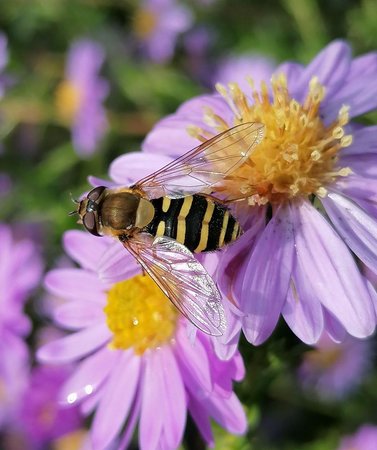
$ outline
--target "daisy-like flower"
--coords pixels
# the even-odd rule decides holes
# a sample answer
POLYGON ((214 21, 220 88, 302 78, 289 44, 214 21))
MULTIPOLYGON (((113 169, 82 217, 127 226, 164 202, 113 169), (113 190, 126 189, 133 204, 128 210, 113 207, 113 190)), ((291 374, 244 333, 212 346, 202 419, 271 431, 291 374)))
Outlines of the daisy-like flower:
POLYGON ((337 450, 375 450, 377 447, 377 426, 370 424, 365 424, 356 431, 354 435, 343 438, 337 450))
POLYGON ((109 88, 108 82, 99 76, 98 73, 104 61, 105 56, 103 48, 96 42, 84 39, 75 42, 70 48, 66 66, 65 80, 61 82, 56 91, 56 105, 58 114, 63 122, 71 127, 73 144, 78 154, 83 157, 91 155, 97 148, 107 129, 107 120, 103 103, 108 94, 109 88))
POLYGON ((42 366, 32 369, 30 374, 26 388, 22 395, 20 405, 15 422, 17 430, 19 434, 19 439, 25 440, 25 447, 32 449, 40 449, 45 447, 49 443, 78 430, 82 424, 82 420, 80 416, 78 408, 65 408, 59 407, 57 400, 58 393, 62 385, 68 377, 70 371, 68 367, 64 368, 48 366, 42 366))
POLYGON ((315 343, 325 329, 335 339, 345 331, 359 339, 373 333, 376 323, 376 294, 358 268, 355 255, 369 267, 377 271, 377 244, 376 173, 377 127, 352 123, 351 119, 375 108, 377 104, 377 52, 352 59, 350 47, 344 42, 336 41, 329 45, 306 67, 296 63, 285 63, 276 68, 270 79, 257 86, 249 77, 249 88, 241 88, 239 84, 217 85, 217 94, 200 96, 183 104, 176 113, 159 122, 146 138, 143 148, 146 152, 161 153, 175 157, 215 134, 243 122, 264 123, 265 136, 246 162, 216 189, 218 193, 240 201, 236 203, 238 217, 244 225, 245 234, 226 251, 218 269, 218 279, 223 292, 235 302, 243 312, 241 324, 247 339, 254 344, 260 344, 270 336, 281 314, 296 335, 306 343, 315 343))
POLYGON ((75 333, 43 346, 38 353, 39 359, 50 364, 78 362, 75 372, 62 389, 60 400, 67 405, 80 403, 82 412, 87 415, 95 411, 91 434, 92 448, 103 449, 116 441, 122 449, 126 447, 138 422, 139 430, 139 441, 141 449, 177 448, 181 442, 188 410, 207 443, 213 443, 210 422, 212 417, 231 433, 243 433, 247 425, 241 404, 232 390, 232 380, 240 380, 245 372, 239 353, 227 361, 219 360, 212 351, 211 338, 198 331, 195 342, 188 338, 187 323, 149 277, 140 274, 140 268, 120 244, 106 237, 98 238, 81 231, 72 231, 65 234, 64 245, 67 252, 81 267, 54 270, 48 273, 45 282, 48 291, 55 296, 67 300, 55 308, 54 315, 55 322, 75 333))
POLYGON ((42 262, 36 245, 30 239, 15 240, 12 229, 4 224, 0 224, 0 352, 0 427, 4 427, 7 423, 13 419, 13 415, 21 394, 27 381, 29 366, 29 354, 24 338, 30 330, 30 322, 23 310, 25 303, 41 278, 42 268, 42 262))
POLYGON ((367 340, 360 340, 347 336, 342 343, 335 343, 328 335, 324 334, 316 345, 316 348, 305 352, 302 363, 298 371, 299 378, 305 390, 314 391, 323 399, 339 399, 343 398, 354 390, 363 380, 371 366, 372 362, 372 353, 371 342, 367 340))
POLYGON ((135 35, 138 40, 145 55, 151 60, 158 63, 162 63, 168 61, 173 56, 177 38, 180 34, 188 30, 192 23, 192 14, 185 6, 181 5, 175 0, 142 0, 134 16, 133 23, 133 30, 135 35))

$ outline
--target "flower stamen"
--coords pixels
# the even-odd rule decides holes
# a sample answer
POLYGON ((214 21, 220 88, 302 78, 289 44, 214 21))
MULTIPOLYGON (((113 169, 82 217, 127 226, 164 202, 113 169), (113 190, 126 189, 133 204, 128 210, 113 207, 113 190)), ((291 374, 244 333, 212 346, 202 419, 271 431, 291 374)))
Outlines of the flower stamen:
POLYGON ((176 309, 153 281, 147 276, 140 275, 133 278, 115 284, 108 293, 107 304, 104 310, 107 317, 107 325, 113 333, 113 338, 110 344, 110 348, 121 349, 133 348, 136 354, 142 354, 148 349, 157 348, 173 338, 177 323, 178 314, 176 309))
MULTIPOLYGON (((218 82, 216 89, 228 104, 235 116, 234 123, 229 124, 209 107, 204 110, 204 122, 218 132, 224 131, 237 124, 248 122, 259 122, 264 124, 266 129, 265 138, 253 151, 248 160, 219 186, 219 191, 225 192, 233 198, 245 198, 250 205, 279 202, 300 196, 307 197, 314 194, 320 196, 328 195, 326 186, 335 181, 336 177, 349 175, 351 169, 338 167, 338 155, 341 149, 352 144, 352 135, 346 135, 344 127, 349 121, 349 107, 344 105, 340 108, 337 119, 328 126, 323 122, 319 112, 321 103, 325 97, 326 91, 317 78, 313 77, 309 83, 308 92, 302 103, 290 96, 285 75, 280 74, 271 78, 271 94, 266 83, 262 81, 260 91, 256 90, 252 78, 247 79, 252 91, 248 98, 237 83, 231 83, 226 87, 218 82)), ((190 135, 202 140, 211 136, 196 127, 190 127, 190 135)))

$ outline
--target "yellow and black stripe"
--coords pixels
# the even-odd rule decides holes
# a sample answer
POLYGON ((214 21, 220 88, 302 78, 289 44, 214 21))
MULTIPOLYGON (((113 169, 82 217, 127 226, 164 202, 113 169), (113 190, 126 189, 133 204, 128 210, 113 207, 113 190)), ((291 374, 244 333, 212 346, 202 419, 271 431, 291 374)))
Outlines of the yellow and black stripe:
POLYGON ((153 219, 144 230, 154 236, 165 236, 170 237, 185 245, 190 250, 194 252, 203 252, 216 250, 238 238, 242 231, 239 224, 224 205, 204 195, 197 194, 178 199, 170 199, 166 197, 162 197, 151 201, 155 208, 155 215, 153 219))

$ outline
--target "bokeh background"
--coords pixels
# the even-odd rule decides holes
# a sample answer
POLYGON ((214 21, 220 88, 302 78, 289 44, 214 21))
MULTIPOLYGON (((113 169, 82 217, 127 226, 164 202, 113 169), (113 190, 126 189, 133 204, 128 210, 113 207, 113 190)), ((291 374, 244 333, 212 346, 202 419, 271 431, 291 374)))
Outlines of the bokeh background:
MULTIPOLYGON (((10 224, 15 240, 30 239, 42 257, 44 270, 65 263, 60 242, 64 231, 78 226, 68 214, 74 207, 72 201, 88 188, 88 174, 106 178, 109 164, 116 157, 126 152, 138 150, 143 139, 156 121, 175 110, 184 101, 198 94, 213 91, 217 77, 245 64, 275 64, 285 60, 296 60, 305 64, 329 42, 339 38, 349 40, 356 56, 377 49, 377 8, 374 0, 231 0, 166 1, 167 8, 156 8, 155 17, 145 6, 160 3, 117 0, 16 0, 0 2, 0 222, 10 224), (77 112, 86 94, 92 102, 83 107, 81 120, 77 121, 77 112), (72 90, 70 82, 78 78, 82 92, 72 90), (159 32, 154 34, 157 19, 165 21, 159 32)), ((348 343, 342 350, 329 348, 325 342, 321 354, 299 342, 282 323, 265 345, 256 348, 241 341, 247 372, 246 379, 235 388, 247 411, 250 431, 243 437, 234 437, 215 427, 216 449, 291 450, 319 450, 336 449, 344 435, 352 434, 365 423, 377 425, 377 372, 375 368, 375 341, 348 343), (352 378, 348 387, 339 391, 331 386, 344 378, 352 378), (331 381, 319 382, 319 373, 333 377, 331 381), (337 367, 345 353, 348 363, 337 367)), ((30 389, 21 402, 30 405, 37 404, 46 429, 54 423, 45 417, 44 402, 48 402, 48 379, 64 378, 64 374, 49 374, 46 378, 36 372, 34 350, 50 334, 58 333, 50 327, 42 282, 38 281, 27 295, 25 309, 32 325, 24 334, 29 352, 25 385, 30 389)), ((39 427, 34 410, 29 416, 25 411, 16 424, 4 422, 1 430, 0 449, 34 448, 30 436, 25 431, 34 417, 33 427, 39 427)), ((75 421, 70 429, 46 432, 41 439, 35 436, 36 448, 73 449, 80 448, 80 434, 71 434, 77 429, 84 430, 84 424, 75 421), (70 432, 71 440, 64 440, 64 434, 70 432)), ((203 448, 195 428, 189 427, 183 445, 187 448, 203 448)), ((0 404, 7 396, 7 387, 0 369, 0 404)), ((369 123, 376 123, 377 115, 372 113, 364 119, 369 123)))

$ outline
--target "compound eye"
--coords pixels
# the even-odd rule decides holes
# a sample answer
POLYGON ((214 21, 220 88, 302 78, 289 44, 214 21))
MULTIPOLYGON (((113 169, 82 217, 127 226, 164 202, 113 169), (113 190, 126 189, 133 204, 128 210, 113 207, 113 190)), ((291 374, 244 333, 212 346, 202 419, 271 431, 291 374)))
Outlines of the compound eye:
POLYGON ((103 186, 99 186, 95 188, 88 193, 87 198, 95 202, 100 196, 106 188, 103 186))
POLYGON ((84 215, 83 220, 83 224, 87 231, 96 236, 101 236, 98 232, 97 227, 96 217, 94 213, 92 212, 88 212, 84 215))

